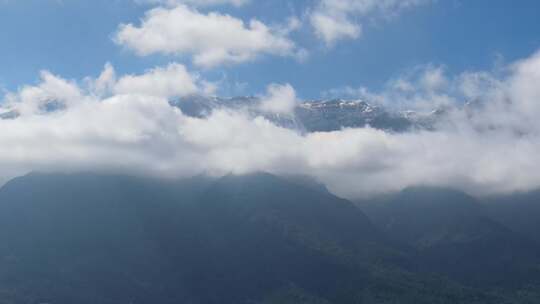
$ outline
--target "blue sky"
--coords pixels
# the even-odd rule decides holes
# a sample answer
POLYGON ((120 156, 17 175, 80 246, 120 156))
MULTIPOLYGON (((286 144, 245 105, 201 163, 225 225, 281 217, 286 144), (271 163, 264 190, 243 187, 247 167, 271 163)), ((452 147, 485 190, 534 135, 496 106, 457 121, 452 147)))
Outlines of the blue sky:
MULTIPOLYGON (((364 86, 377 90, 389 79, 419 65, 426 64, 444 65, 451 75, 467 70, 488 70, 499 61, 509 62, 530 55, 540 47, 540 2, 533 0, 510 1, 504 0, 484 0, 466 1, 442 0, 408 9, 390 18, 375 18, 363 22, 363 34, 356 39, 344 39, 329 47, 316 38, 306 25, 292 35, 292 39, 308 51, 310 56, 302 62, 291 57, 264 55, 253 61, 204 69, 193 67, 189 58, 156 54, 144 57, 138 56, 128 49, 113 42, 113 37, 120 23, 132 23, 137 25, 139 20, 153 5, 141 5, 132 0, 35 0, 0 1, 0 87, 12 91, 25 84, 34 83, 38 80, 40 70, 48 70, 69 79, 81 79, 90 75, 98 75, 106 62, 113 63, 119 74, 136 73, 173 61, 182 63, 211 80, 225 79, 221 93, 229 95, 261 93, 269 83, 290 83, 301 98, 318 98, 323 91, 346 86, 364 86), (234 90, 236 83, 242 85, 234 90)), ((220 6, 200 8, 201 12, 218 11, 245 20, 256 18, 267 24, 283 23, 289 15, 301 16, 315 5, 315 1, 253 1, 243 6, 220 6)))

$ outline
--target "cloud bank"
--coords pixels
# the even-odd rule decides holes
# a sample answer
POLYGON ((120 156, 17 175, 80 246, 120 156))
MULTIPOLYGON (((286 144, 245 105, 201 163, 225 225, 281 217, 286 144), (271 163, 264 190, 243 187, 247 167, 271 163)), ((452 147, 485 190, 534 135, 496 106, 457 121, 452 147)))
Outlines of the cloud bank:
MULTIPOLYGON (((489 72, 467 72, 454 79, 446 79, 434 67, 412 80, 406 77, 396 86, 375 95, 396 97, 399 92, 412 103, 444 96, 458 103, 457 96, 474 98, 480 104, 475 108, 455 107, 435 130, 392 133, 370 128, 346 129, 334 132, 305 134, 276 125, 262 117, 253 117, 242 111, 216 110, 207 118, 188 117, 178 109, 169 105, 167 98, 197 90, 197 77, 193 76, 181 65, 173 64, 165 68, 151 70, 143 75, 117 77, 112 67, 107 65, 102 75, 81 84, 43 71, 40 83, 7 94, 0 108, 0 114, 16 111, 19 116, 0 120, 0 162, 3 180, 34 170, 98 170, 170 177, 190 176, 203 173, 218 175, 262 171, 280 174, 303 174, 312 176, 328 185, 333 192, 346 197, 356 197, 398 190, 415 185, 429 185, 451 187, 482 195, 540 188, 540 86, 540 52, 507 67, 505 75, 497 77, 489 72)), ((288 111, 295 96, 292 86, 270 86, 262 106, 272 111, 288 111)))

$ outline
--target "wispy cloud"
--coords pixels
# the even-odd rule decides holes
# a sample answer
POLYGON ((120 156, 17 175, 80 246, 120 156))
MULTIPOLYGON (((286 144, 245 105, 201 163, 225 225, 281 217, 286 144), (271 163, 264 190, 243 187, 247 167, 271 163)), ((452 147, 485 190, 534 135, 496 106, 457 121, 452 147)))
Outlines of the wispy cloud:
POLYGON ((433 0, 320 0, 316 6, 309 14, 310 22, 314 29, 316 35, 321 39, 330 47, 340 40, 349 39, 356 39, 360 37, 363 31, 362 22, 374 17, 392 17, 402 12, 403 10, 433 2, 433 0))

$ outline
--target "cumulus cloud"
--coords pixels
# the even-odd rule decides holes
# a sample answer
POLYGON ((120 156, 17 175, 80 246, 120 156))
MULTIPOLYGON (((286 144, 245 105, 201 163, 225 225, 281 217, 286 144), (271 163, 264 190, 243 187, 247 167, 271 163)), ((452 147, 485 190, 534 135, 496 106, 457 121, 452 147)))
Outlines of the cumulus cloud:
POLYGON ((80 102, 85 99, 79 87, 74 81, 70 81, 57 76, 47 71, 43 71, 40 75, 41 81, 38 86, 24 86, 16 93, 7 93, 4 102, 4 107, 8 107, 10 110, 15 111, 21 114, 33 114, 46 112, 49 105, 54 105, 58 107, 66 107, 76 102, 80 102))
POLYGON ((293 87, 289 84, 281 85, 277 84, 273 84, 268 86, 266 95, 262 96, 259 108, 261 111, 272 114, 294 115, 294 110, 297 105, 297 100, 296 93, 293 87))
POLYGON ((184 5, 179 5, 169 8, 158 7, 147 12, 140 25, 128 24, 121 25, 115 37, 117 43, 133 50, 138 54, 143 56, 157 53, 171 55, 188 55, 193 57, 193 61, 196 65, 208 68, 223 64, 231 64, 244 62, 252 60, 261 55, 266 54, 282 56, 294 56, 298 52, 294 43, 287 36, 287 31, 282 31, 283 27, 274 29, 255 19, 246 23, 240 19, 224 14, 212 12, 206 14, 184 5))
POLYGON ((164 67, 158 67, 147 70, 144 74, 132 75, 124 75, 118 79, 115 68, 108 62, 102 72, 97 78, 86 77, 83 82, 84 86, 80 86, 76 81, 64 79, 47 71, 41 71, 39 84, 34 86, 28 85, 24 86, 17 92, 9 92, 5 95, 3 103, 0 107, 0 113, 10 111, 21 115, 45 114, 70 107, 74 105, 86 102, 90 102, 97 98, 102 98, 119 95, 137 95, 162 98, 166 99, 197 94, 206 95, 214 92, 216 88, 213 83, 206 80, 191 72, 182 64, 172 63, 164 67))
POLYGON ((130 75, 124 76, 118 80, 113 89, 116 94, 137 94, 168 98, 171 97, 180 97, 198 93, 200 90, 197 84, 197 79, 189 73, 185 66, 177 63, 173 63, 164 68, 159 67, 152 69, 141 75, 130 75))
POLYGON ((102 72, 97 78, 86 78, 85 83, 87 87, 86 90, 95 95, 101 97, 113 95, 130 94, 135 94, 148 96, 168 98, 183 97, 196 94, 205 95, 213 94, 217 89, 216 84, 201 78, 197 73, 190 72, 184 65, 177 63, 171 63, 163 67, 156 67, 148 70, 141 74, 124 75, 118 79, 114 67, 108 62, 102 72))
MULTIPOLYGON (((4 178, 34 170, 98 170, 176 177, 207 173, 216 175, 262 171, 278 174, 303 174, 312 176, 324 183, 335 193, 350 198, 398 190, 415 185, 427 185, 451 187, 480 195, 540 188, 540 86, 540 53, 508 66, 506 75, 498 76, 488 72, 466 72, 454 79, 438 74, 438 67, 432 67, 412 78, 403 77, 409 84, 390 89, 424 97, 446 95, 459 102, 458 96, 476 95, 481 104, 472 110, 457 106, 435 130, 395 133, 369 128, 358 128, 329 132, 304 133, 281 127, 262 117, 253 117, 243 111, 217 110, 205 118, 188 117, 170 104, 162 94, 114 93, 105 97, 80 87, 76 83, 45 72, 39 85, 23 87, 19 92, 9 94, 2 110, 14 108, 22 112, 15 119, 0 119, 0 164, 4 178), (55 98, 63 102, 65 107, 52 111, 39 110, 41 101, 55 98), (425 77, 432 79, 443 77, 447 81, 424 81, 425 77), (459 95, 452 90, 462 90, 459 95)), ((269 99, 293 99, 294 91, 290 86, 270 86, 269 99)))
POLYGON ((116 72, 111 63, 107 63, 104 68, 102 72, 97 79, 87 78, 85 80, 92 91, 99 95, 104 95, 113 90, 116 83, 116 72))
POLYGON ((309 18, 317 36, 330 46, 343 39, 355 39, 360 37, 362 33, 362 26, 361 21, 374 15, 378 16, 389 17, 396 15, 405 9, 428 3, 433 0, 320 0, 314 9, 309 13, 309 18))
POLYGON ((353 22, 349 20, 346 14, 342 13, 335 15, 330 15, 322 11, 315 11, 310 17, 311 23, 315 30, 316 35, 323 40, 326 44, 330 45, 334 44, 338 40, 347 38, 356 39, 361 35, 362 31, 361 25, 353 22))

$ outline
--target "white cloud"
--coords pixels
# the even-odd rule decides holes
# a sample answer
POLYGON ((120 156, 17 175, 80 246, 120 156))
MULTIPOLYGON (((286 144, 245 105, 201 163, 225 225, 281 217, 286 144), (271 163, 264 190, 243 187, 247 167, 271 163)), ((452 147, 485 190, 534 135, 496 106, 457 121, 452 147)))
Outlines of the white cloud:
POLYGON ((204 67, 212 67, 222 64, 240 63, 252 60, 260 55, 267 54, 283 56, 294 56, 296 51, 295 44, 279 29, 274 29, 255 19, 246 24, 241 20, 231 16, 214 12, 205 14, 184 5, 179 5, 171 8, 156 8, 147 12, 140 25, 126 24, 121 25, 115 37, 116 42, 133 50, 138 54, 143 56, 157 53, 171 55, 191 55, 195 64, 204 67))
POLYGON ((87 78, 86 80, 88 85, 92 91, 101 96, 107 94, 113 90, 116 83, 116 72, 111 63, 107 63, 99 77, 96 79, 87 78))
POLYGON ((41 83, 37 86, 24 86, 16 93, 7 93, 5 97, 4 106, 8 107, 22 114, 32 114, 45 112, 45 108, 48 104, 55 103, 59 106, 69 106, 70 104, 84 100, 83 94, 75 82, 66 80, 54 75, 46 70, 41 73, 41 83))
POLYGON ((356 39, 361 35, 362 31, 361 25, 353 22, 348 19, 345 14, 340 14, 333 16, 329 15, 322 11, 316 11, 310 17, 312 26, 313 26, 318 37, 325 41, 328 45, 332 45, 338 40, 347 38, 356 39))
POLYGON ((296 93, 293 87, 289 84, 281 85, 277 84, 273 84, 267 87, 267 94, 261 98, 259 109, 264 112, 273 114, 294 115, 294 110, 297 104, 297 100, 296 93))
POLYGON ((444 67, 431 65, 422 65, 414 68, 402 75, 387 82, 382 92, 372 92, 368 88, 364 87, 355 88, 347 86, 330 90, 324 93, 328 97, 344 96, 368 100, 375 103, 388 107, 400 110, 408 110, 431 111, 436 108, 441 108, 457 104, 460 100, 471 101, 464 91, 468 87, 471 95, 473 90, 479 93, 485 94, 483 83, 473 81, 473 78, 479 78, 481 73, 464 73, 455 79, 448 79, 444 67))
POLYGON ((347 39, 356 39, 360 37, 362 33, 362 25, 360 22, 372 16, 393 17, 405 9, 431 2, 433 0, 320 0, 317 6, 310 12, 309 16, 311 24, 315 30, 315 34, 328 45, 331 46, 340 40, 347 39))
POLYGON ((141 75, 129 75, 121 77, 115 85, 113 89, 115 94, 139 94, 166 98, 173 97, 180 97, 197 93, 200 93, 196 77, 192 76, 187 70, 184 65, 173 63, 164 68, 155 68, 141 75))
POLYGON ((97 78, 86 77, 83 82, 86 86, 82 87, 75 81, 69 81, 53 74, 48 71, 42 71, 40 84, 33 86, 23 86, 17 93, 7 92, 3 102, 0 107, 4 111, 15 111, 21 115, 41 115, 51 111, 51 107, 56 107, 52 110, 62 110, 81 103, 91 102, 96 99, 119 95, 137 95, 167 99, 174 97, 182 97, 194 94, 211 94, 217 89, 214 83, 201 79, 198 75, 190 73, 185 66, 177 63, 171 63, 164 67, 158 67, 151 69, 140 75, 125 75, 117 79, 116 71, 111 64, 107 62, 102 72, 97 78))
MULTIPOLYGON (((278 126, 261 117, 252 118, 243 111, 216 111, 206 118, 193 118, 184 115, 157 94, 133 94, 127 91, 104 98, 80 88, 75 83, 44 72, 40 83, 10 94, 8 102, 2 106, 24 110, 17 119, 0 120, 0 167, 4 178, 34 170, 107 171, 165 176, 190 176, 203 173, 220 174, 262 171, 279 174, 307 174, 323 182, 335 193, 348 197, 399 190, 412 185, 428 185, 453 187, 474 194, 492 194, 540 188, 540 90, 538 84, 540 72, 540 52, 509 67, 507 76, 497 77, 487 72, 468 72, 454 79, 446 77, 448 84, 431 93, 422 83, 423 75, 437 68, 432 68, 414 77, 403 77, 408 84, 405 91, 389 87, 393 94, 400 92, 413 100, 415 95, 421 100, 446 96, 458 103, 454 90, 467 86, 467 92, 483 92, 479 98, 485 103, 475 111, 456 110, 451 113, 448 124, 441 124, 436 130, 394 133, 368 128, 345 129, 341 131, 305 134, 278 126), (65 110, 52 112, 34 111, 41 100, 53 97, 66 103, 65 110)), ((276 87, 276 93, 271 89, 268 95, 291 97, 293 90, 289 86, 276 87)))
POLYGON ((431 67, 426 70, 422 76, 421 80, 421 84, 424 89, 428 91, 435 91, 443 89, 447 86, 448 82, 444 74, 444 69, 441 67, 431 67))

